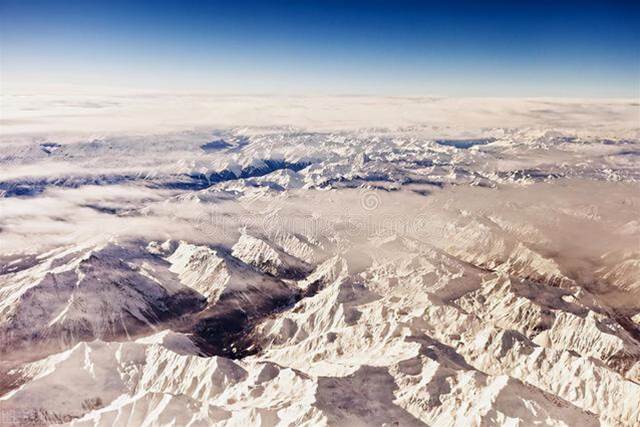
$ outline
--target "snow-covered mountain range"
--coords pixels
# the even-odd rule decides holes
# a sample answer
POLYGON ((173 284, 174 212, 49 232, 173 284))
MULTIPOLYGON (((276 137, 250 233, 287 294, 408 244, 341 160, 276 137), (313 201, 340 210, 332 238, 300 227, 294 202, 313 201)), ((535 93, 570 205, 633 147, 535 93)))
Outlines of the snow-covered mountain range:
MULTIPOLYGON (((495 425, 640 426, 640 131, 633 121, 621 124, 599 104, 583 113, 603 116, 602 132, 592 123, 579 128, 580 106, 548 103, 569 125, 541 126, 539 117, 528 126, 456 128, 422 123, 331 130, 308 127, 263 126, 203 128, 160 134, 126 132, 90 137, 38 131, 5 133, 0 142, 0 409, 0 425, 151 426, 317 426, 491 426, 495 425)), ((638 104, 614 103, 610 109, 628 118, 638 113, 638 104)))

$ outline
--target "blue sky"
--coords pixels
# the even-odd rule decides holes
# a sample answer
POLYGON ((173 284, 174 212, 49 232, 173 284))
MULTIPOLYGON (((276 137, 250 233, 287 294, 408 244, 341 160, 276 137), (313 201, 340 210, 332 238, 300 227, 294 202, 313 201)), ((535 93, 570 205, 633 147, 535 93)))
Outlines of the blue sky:
POLYGON ((523 1, 501 2, 358 1, 187 1, 76 1, 0 0, 3 91, 17 90, 36 91, 54 87, 115 88, 173 92, 420 95, 489 96, 640 97, 640 2, 579 2, 523 1))

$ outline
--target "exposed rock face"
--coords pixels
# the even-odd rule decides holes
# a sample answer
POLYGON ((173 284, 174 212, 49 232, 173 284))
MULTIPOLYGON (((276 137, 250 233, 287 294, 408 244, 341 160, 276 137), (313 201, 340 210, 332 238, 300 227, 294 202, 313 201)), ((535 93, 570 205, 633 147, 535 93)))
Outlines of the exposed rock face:
POLYGON ((37 264, 25 269, 2 276, 0 290, 0 349, 6 359, 15 359, 18 353, 28 357, 37 356, 40 351, 47 352, 64 349, 78 342, 96 339, 119 339, 152 332, 163 323, 203 309, 205 304, 203 296, 181 283, 169 270, 169 262, 150 253, 135 243, 108 243, 102 246, 85 248, 67 248, 40 257, 37 264))
POLYGON ((303 278, 309 274, 313 268, 308 263, 289 254, 280 247, 263 239, 251 236, 243 233, 238 242, 234 245, 232 254, 246 263, 274 276, 289 279, 303 278))

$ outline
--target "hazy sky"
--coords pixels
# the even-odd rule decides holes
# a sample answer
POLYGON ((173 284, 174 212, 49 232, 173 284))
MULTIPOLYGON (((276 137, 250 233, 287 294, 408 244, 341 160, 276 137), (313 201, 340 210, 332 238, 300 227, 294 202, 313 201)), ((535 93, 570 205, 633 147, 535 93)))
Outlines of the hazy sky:
POLYGON ((347 94, 489 96, 640 97, 640 1, 563 2, 559 1, 464 2, 396 1, 198 1, 106 1, 96 0, 74 1, 0 0, 0 29, 2 40, 2 89, 3 93, 77 90, 108 91, 115 88, 160 91, 236 93, 347 94))

